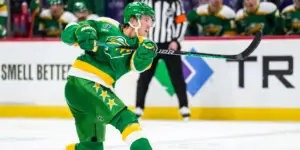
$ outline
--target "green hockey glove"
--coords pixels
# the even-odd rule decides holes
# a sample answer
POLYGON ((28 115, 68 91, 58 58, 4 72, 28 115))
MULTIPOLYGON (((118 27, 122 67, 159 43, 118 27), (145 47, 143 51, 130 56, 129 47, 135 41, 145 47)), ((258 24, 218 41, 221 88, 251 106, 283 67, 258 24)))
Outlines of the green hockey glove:
POLYGON ((158 48, 156 44, 156 43, 153 42, 153 41, 145 39, 144 41, 140 43, 138 48, 137 51, 137 55, 141 58, 145 58, 145 59, 149 58, 147 59, 151 58, 151 59, 157 56, 157 53, 155 52, 158 48))
POLYGON ((97 41, 98 37, 97 39, 97 33, 95 29, 93 27, 89 26, 79 26, 75 32, 75 34, 77 39, 78 45, 79 43, 80 48, 88 51, 93 51, 95 47, 94 42, 97 41))

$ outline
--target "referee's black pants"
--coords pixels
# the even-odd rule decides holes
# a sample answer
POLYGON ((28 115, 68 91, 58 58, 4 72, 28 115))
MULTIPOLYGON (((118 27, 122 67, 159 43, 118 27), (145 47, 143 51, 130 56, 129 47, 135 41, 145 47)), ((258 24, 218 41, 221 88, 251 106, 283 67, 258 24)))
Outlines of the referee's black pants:
MULTIPOLYGON (((141 73, 138 80, 137 84, 136 103, 136 107, 140 107, 140 108, 144 109, 145 101, 146 94, 148 90, 149 84, 151 80, 155 73, 156 67, 159 59, 161 58, 165 61, 170 77, 172 84, 174 88, 179 101, 179 108, 183 107, 184 106, 188 107, 188 103, 186 89, 186 84, 184 80, 182 69, 182 64, 181 57, 179 56, 162 55, 158 54, 158 55, 153 61, 152 65, 150 69, 141 73)), ((161 49, 168 49, 169 43, 157 43, 158 48, 161 49)))

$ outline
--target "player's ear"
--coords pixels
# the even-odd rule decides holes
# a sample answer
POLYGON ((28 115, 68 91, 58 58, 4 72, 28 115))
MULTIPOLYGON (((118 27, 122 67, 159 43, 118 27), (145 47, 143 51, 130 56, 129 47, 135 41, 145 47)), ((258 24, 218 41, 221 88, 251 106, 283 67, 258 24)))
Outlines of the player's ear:
POLYGON ((137 26, 138 24, 137 20, 135 16, 131 16, 133 17, 130 17, 130 22, 133 26, 137 26))

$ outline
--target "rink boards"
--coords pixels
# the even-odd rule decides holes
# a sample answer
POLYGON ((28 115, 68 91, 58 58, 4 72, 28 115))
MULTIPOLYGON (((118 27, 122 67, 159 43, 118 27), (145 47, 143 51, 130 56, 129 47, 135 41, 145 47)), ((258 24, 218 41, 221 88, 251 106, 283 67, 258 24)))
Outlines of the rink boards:
MULTIPOLYGON (((187 84, 187 91, 189 99, 189 103, 192 109, 192 119, 235 120, 285 120, 300 121, 300 92, 299 88, 300 84, 300 78, 299 74, 300 66, 300 37, 282 38, 284 37, 268 38, 263 39, 258 48, 247 61, 241 62, 208 58, 186 57, 182 57, 183 63, 184 78, 187 84)), ((75 58, 83 52, 79 48, 66 45, 58 41, 47 40, 23 41, 8 40, 0 42, 0 117, 50 117, 69 118, 71 115, 66 105, 64 98, 64 86, 67 76, 67 72, 75 58)), ((150 85, 146 100, 146 107, 144 119, 180 119, 177 107, 178 101, 173 88, 168 84, 163 62, 160 62, 158 70, 150 85)), ((184 41, 182 45, 183 49, 187 51, 195 51, 211 53, 234 54, 239 52, 246 48, 251 41, 249 38, 237 39, 216 39, 212 38, 198 39, 189 38, 184 41)), ((116 89, 117 95, 131 108, 135 105, 136 83, 139 73, 131 72, 122 77, 118 82, 116 89)))

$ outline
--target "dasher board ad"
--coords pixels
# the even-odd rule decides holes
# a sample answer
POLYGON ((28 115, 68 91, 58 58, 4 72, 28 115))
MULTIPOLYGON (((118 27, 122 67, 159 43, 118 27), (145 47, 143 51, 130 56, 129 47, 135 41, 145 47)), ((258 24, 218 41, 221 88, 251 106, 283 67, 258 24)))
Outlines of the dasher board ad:
MULTIPOLYGON (((187 85, 187 91, 189 99, 189 104, 193 107, 244 107, 295 108, 300 107, 300 103, 299 99, 300 93, 299 89, 300 83, 299 68, 300 50, 299 52, 300 39, 263 39, 261 43, 251 56, 246 61, 228 61, 220 59, 210 58, 190 57, 182 56, 184 78, 187 85)), ((64 89, 69 69, 76 58, 84 52, 77 47, 69 46, 57 41, 14 42, 0 42, 1 47, 0 54, 0 105, 56 105, 65 106, 64 89)), ((159 61, 155 75, 150 84, 146 99, 146 106, 170 107, 174 107, 178 106, 177 96, 170 81, 166 66, 163 61, 159 61)), ((195 51, 208 53, 225 54, 235 54, 240 52, 246 48, 252 39, 241 39, 239 40, 187 40, 182 43, 182 49, 186 51, 195 51)), ((131 72, 123 76, 117 83, 115 92, 127 105, 134 106, 135 104, 137 81, 139 74, 136 72, 131 72)))

